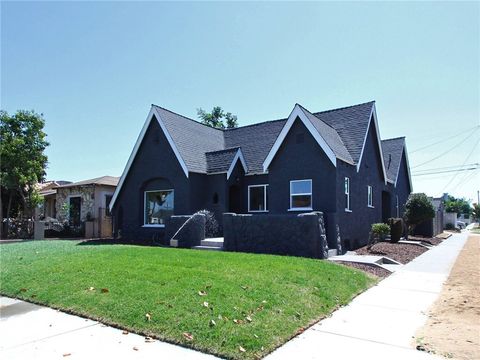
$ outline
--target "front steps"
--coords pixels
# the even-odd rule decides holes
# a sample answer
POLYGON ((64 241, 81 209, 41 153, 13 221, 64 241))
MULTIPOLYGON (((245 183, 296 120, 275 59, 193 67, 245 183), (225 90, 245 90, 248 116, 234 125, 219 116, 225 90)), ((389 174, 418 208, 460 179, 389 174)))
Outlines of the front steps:
POLYGON ((206 239, 201 241, 201 245, 192 247, 192 249, 202 250, 219 251, 223 251, 223 238, 208 238, 206 239))

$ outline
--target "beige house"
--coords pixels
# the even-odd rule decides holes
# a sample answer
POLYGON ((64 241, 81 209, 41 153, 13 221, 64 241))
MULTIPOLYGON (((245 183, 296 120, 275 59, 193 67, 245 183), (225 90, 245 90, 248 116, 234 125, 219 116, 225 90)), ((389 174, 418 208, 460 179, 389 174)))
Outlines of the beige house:
POLYGON ((57 219, 61 223, 68 221, 71 226, 79 226, 85 222, 85 236, 89 238, 94 237, 109 237, 112 233, 112 222, 108 206, 115 191, 119 178, 110 176, 104 176, 97 178, 71 183, 58 184, 44 188, 40 192, 44 197, 44 214, 45 218, 50 217, 57 219))

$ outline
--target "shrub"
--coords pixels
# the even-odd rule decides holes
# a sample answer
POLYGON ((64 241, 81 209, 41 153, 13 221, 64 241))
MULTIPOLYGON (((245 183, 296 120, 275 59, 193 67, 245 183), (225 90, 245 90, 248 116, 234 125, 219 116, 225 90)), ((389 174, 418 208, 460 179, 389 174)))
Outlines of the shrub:
POLYGON ((431 202, 428 198, 424 193, 417 193, 410 196, 406 204, 405 209, 405 218, 410 228, 410 232, 412 232, 416 226, 424 221, 435 218, 435 211, 433 206, 431 202))
POLYGON ((211 211, 204 209, 205 210, 201 210, 197 213, 204 214, 205 216, 205 236, 208 238, 215 237, 219 235, 219 232, 220 228, 218 223, 214 215, 211 211))
POLYGON ((376 243, 384 240, 386 236, 390 233, 390 226, 386 224, 382 223, 375 223, 371 225, 371 230, 369 238, 368 243, 367 249, 369 249, 376 243))
POLYGON ((399 241, 403 233, 404 227, 404 223, 402 218, 390 218, 389 221, 390 226, 390 230, 391 242, 395 242, 395 243, 399 241))
POLYGON ((446 223, 445 225, 445 229, 448 230, 454 230, 455 228, 454 224, 450 223, 446 223))
POLYGON ((380 223, 374 223, 376 224, 372 224, 372 232, 376 237, 377 235, 380 239, 384 239, 390 232, 390 227, 388 224, 380 223))

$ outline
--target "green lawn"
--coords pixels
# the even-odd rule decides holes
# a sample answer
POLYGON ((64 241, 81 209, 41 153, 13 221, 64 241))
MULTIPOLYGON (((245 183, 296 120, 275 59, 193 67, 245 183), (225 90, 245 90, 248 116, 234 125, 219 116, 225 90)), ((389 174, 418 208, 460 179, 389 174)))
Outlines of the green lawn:
POLYGON ((84 245, 71 241, 34 241, 0 246, 0 294, 43 304, 94 319, 132 331, 228 358, 255 358, 267 354, 307 326, 331 313, 336 307, 347 303, 356 295, 374 283, 373 279, 358 271, 324 261, 290 257, 221 252, 212 252, 126 245, 84 245))

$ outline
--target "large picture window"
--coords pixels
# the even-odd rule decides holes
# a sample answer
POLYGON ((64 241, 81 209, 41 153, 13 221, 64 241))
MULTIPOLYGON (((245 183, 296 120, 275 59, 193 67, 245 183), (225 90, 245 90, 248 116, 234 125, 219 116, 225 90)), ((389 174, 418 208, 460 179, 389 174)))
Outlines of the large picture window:
POLYGON ((296 180, 290 181, 290 210, 312 210, 312 180, 308 179, 309 180, 296 180))
POLYGON ((261 185, 254 185, 248 186, 248 212, 264 212, 268 211, 267 190, 268 185, 263 184, 261 185))
POLYGON ((158 226, 165 226, 165 221, 169 216, 173 215, 174 205, 174 190, 156 190, 152 191, 145 191, 145 225, 158 226))

